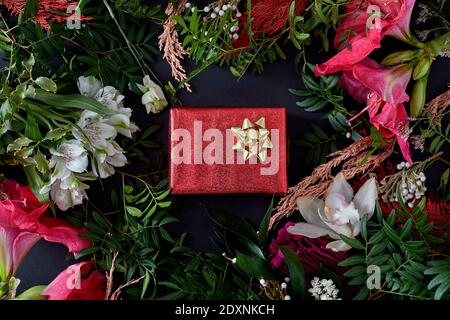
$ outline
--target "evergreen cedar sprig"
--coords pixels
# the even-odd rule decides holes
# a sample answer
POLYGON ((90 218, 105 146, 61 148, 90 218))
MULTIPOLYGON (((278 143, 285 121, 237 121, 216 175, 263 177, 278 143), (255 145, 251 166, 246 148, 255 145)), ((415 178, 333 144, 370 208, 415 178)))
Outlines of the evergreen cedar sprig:
POLYGON ((186 71, 182 65, 181 61, 188 52, 181 44, 179 41, 179 36, 176 27, 177 22, 171 17, 181 15, 185 9, 186 1, 184 0, 179 2, 175 9, 173 3, 168 3, 165 13, 167 14, 167 18, 164 22, 163 27, 163 31, 159 38, 159 48, 163 53, 163 57, 169 64, 171 68, 172 76, 186 88, 190 92, 192 91, 189 83, 185 82, 187 79, 186 71))

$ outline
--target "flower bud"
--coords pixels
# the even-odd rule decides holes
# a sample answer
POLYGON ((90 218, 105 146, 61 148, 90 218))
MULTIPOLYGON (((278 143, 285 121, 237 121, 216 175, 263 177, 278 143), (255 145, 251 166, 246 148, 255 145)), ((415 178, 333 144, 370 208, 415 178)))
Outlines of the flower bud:
POLYGON ((431 67, 432 61, 432 60, 429 56, 421 58, 418 63, 414 69, 413 74, 413 78, 414 80, 418 80, 422 78, 429 73, 431 67))
POLYGON ((450 32, 448 32, 433 40, 428 43, 427 44, 428 49, 429 48, 432 53, 434 57, 436 57, 445 49, 450 49, 450 40, 449 42, 450 36, 450 32))
POLYGON ((410 61, 417 57, 419 51, 417 50, 407 50, 405 51, 401 51, 393 53, 384 58, 382 62, 381 63, 385 66, 392 66, 405 63, 410 61))
POLYGON ((428 79, 428 75, 425 75, 425 76, 415 82, 412 93, 410 104, 410 116, 415 118, 420 117, 423 111, 424 105, 425 107, 426 97, 427 85, 428 79))
POLYGON ((46 286, 35 286, 25 291, 13 299, 14 300, 47 300, 47 297, 44 295, 42 293, 46 286))

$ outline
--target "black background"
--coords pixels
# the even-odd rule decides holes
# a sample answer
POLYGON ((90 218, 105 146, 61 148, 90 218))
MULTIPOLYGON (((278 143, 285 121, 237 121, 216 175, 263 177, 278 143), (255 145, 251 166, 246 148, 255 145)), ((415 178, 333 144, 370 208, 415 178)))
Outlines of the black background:
MULTIPOLYGON (((259 75, 246 74, 239 82, 226 68, 212 66, 192 81, 193 93, 182 92, 179 97, 185 106, 224 107, 242 106, 275 107, 281 106, 287 108, 288 118, 288 131, 289 139, 297 139, 302 132, 310 130, 309 125, 313 122, 319 124, 327 131, 331 130, 327 121, 321 119, 322 114, 304 112, 294 104, 299 99, 288 92, 288 88, 301 88, 302 84, 294 63, 295 51, 291 48, 286 48, 288 59, 267 66, 263 74, 259 75)), ((204 205, 220 207, 247 218, 256 226, 264 214, 271 197, 255 195, 225 195, 223 196, 187 196, 179 197, 184 206, 175 213, 182 221, 177 227, 177 231, 188 231, 188 245, 202 251, 216 251, 211 239, 213 231, 204 205)), ((21 280, 20 291, 35 285, 47 284, 72 261, 67 260, 67 249, 61 245, 40 241, 31 251, 22 264, 17 275, 21 280)), ((134 110, 133 120, 143 129, 155 123, 161 124, 162 128, 156 138, 164 147, 164 154, 166 154, 167 142, 168 110, 158 115, 146 115, 138 99, 127 96, 127 106, 132 106, 134 110)), ((439 58, 432 67, 428 93, 428 100, 445 91, 450 80, 450 59, 439 58)), ((294 185, 307 173, 303 165, 304 155, 300 149, 291 148, 289 155, 289 184, 294 185)), ((324 62, 329 55, 320 52, 320 44, 316 43, 308 49, 309 61, 313 63, 324 62)), ((170 69, 164 61, 159 60, 152 68, 164 83, 170 79, 170 69)), ((398 46, 398 41, 384 40, 382 46, 392 52, 392 48, 398 46)), ((435 185, 439 175, 428 173, 428 184, 435 185)), ((373 55, 377 58, 386 54, 381 50, 373 55)), ((188 63, 188 70, 194 67, 188 63)), ((105 197, 105 201, 109 201, 109 197, 105 197)), ((349 100, 350 105, 355 103, 349 100)))

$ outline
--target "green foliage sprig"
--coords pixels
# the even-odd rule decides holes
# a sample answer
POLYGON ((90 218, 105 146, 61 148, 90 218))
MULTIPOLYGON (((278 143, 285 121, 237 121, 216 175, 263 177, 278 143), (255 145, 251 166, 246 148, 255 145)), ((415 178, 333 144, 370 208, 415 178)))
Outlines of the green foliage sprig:
MULTIPOLYGON (((39 25, 26 20, 11 31, 17 40, 15 44, 19 49, 18 54, 32 53, 36 58, 35 72, 53 78, 58 78, 59 82, 68 84, 82 74, 95 76, 101 78, 103 82, 112 85, 123 92, 125 88, 129 85, 136 94, 141 94, 136 85, 142 82, 142 78, 147 74, 152 74, 149 65, 155 62, 160 53, 154 44, 155 38, 160 29, 158 25, 149 23, 142 24, 140 20, 120 11, 113 11, 113 17, 105 4, 109 2, 98 2, 90 0, 85 0, 82 7, 83 15, 92 18, 92 20, 83 21, 80 29, 69 29, 63 24, 53 23, 50 34, 45 33, 39 25)), ((60 91, 66 86, 60 86, 60 91)))
POLYGON ((429 299, 433 298, 440 299, 445 297, 444 285, 437 293, 436 286, 443 283, 436 280, 432 283, 427 275, 431 272, 442 272, 441 278, 448 272, 448 267, 432 269, 426 273, 428 266, 439 265, 444 261, 448 261, 448 256, 443 252, 447 251, 441 247, 447 235, 437 237, 431 234, 435 229, 424 211, 425 198, 410 212, 399 195, 399 207, 394 208, 389 217, 384 219, 379 205, 377 205, 377 222, 363 220, 361 228, 361 240, 342 237, 344 241, 360 252, 343 261, 338 265, 352 267, 344 275, 351 278, 348 284, 364 286, 354 299, 377 299, 384 296, 394 299, 429 299), (369 277, 367 273, 368 266, 379 266, 383 280, 380 288, 369 290, 366 284, 369 277), (397 218, 407 215, 407 219, 399 226, 397 218))
POLYGON ((208 19, 204 20, 199 9, 195 7, 190 10, 186 10, 183 16, 173 17, 177 22, 182 38, 181 42, 184 48, 189 48, 189 55, 196 63, 200 63, 199 67, 190 73, 187 81, 193 78, 212 64, 227 65, 232 73, 239 78, 243 77, 246 72, 250 70, 254 73, 262 73, 265 65, 274 62, 278 59, 286 59, 286 55, 281 46, 283 42, 292 42, 298 53, 296 61, 300 62, 302 57, 305 62, 305 47, 311 44, 311 33, 320 38, 327 51, 329 47, 328 40, 328 33, 331 29, 335 29, 347 0, 316 0, 299 16, 295 16, 295 1, 292 1, 288 14, 288 22, 284 28, 274 35, 268 35, 263 32, 251 29, 253 20, 251 16, 252 5, 251 1, 244 1, 248 17, 244 26, 246 35, 248 39, 247 44, 241 45, 235 45, 232 40, 231 28, 237 25, 238 21, 230 15, 229 9, 223 15, 213 20, 208 19))
POLYGON ((75 212, 69 216, 69 221, 76 225, 88 227, 89 233, 82 235, 93 241, 93 245, 80 252, 77 258, 93 255, 98 267, 108 272, 113 268, 114 289, 120 285, 135 280, 139 280, 129 285, 124 293, 125 297, 133 299, 141 298, 170 300, 175 299, 257 299, 258 295, 253 289, 248 277, 231 266, 232 262, 217 254, 209 253, 205 254, 199 253, 185 245, 186 233, 176 236, 169 228, 179 220, 173 215, 174 205, 165 179, 154 185, 150 174, 142 178, 125 173, 120 173, 122 182, 121 193, 111 192, 111 207, 109 212, 103 212, 91 201, 85 212, 75 212))

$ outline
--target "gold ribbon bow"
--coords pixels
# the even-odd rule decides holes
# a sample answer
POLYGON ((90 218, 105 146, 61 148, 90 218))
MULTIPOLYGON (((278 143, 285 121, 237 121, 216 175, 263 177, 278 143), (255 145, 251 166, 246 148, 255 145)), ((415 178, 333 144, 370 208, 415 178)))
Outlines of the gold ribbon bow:
POLYGON ((265 119, 266 118, 262 117, 253 123, 247 118, 245 118, 241 127, 232 127, 231 129, 233 133, 238 139, 237 143, 233 146, 233 150, 242 151, 245 161, 252 157, 256 157, 262 162, 266 161, 267 155, 267 150, 274 148, 271 140, 269 130, 265 128, 265 119))

